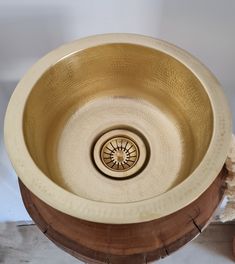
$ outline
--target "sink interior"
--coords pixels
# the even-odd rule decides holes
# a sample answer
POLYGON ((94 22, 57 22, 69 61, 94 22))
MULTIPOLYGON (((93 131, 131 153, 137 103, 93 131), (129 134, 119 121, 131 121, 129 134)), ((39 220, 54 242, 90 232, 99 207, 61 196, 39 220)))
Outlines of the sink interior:
POLYGON ((73 54, 62 59, 46 71, 34 86, 27 100, 24 112, 24 137, 30 154, 37 165, 50 179, 63 188, 81 197, 97 201, 120 203, 133 202, 148 199, 166 192, 186 179, 195 169, 203 158, 208 148, 212 136, 213 126, 213 114, 209 98, 202 84, 190 70, 180 62, 169 55, 153 49, 138 45, 118 43, 97 46, 73 54), (110 153, 112 159, 108 165, 104 161, 108 154, 102 154, 102 147, 114 139, 114 146, 117 138, 117 144, 110 153), (129 166, 124 164, 128 154, 124 146, 129 139, 129 144, 137 145, 132 160, 129 157, 129 166), (120 166, 116 163, 114 159, 120 159, 120 166), (104 135, 108 136, 102 141, 104 135))

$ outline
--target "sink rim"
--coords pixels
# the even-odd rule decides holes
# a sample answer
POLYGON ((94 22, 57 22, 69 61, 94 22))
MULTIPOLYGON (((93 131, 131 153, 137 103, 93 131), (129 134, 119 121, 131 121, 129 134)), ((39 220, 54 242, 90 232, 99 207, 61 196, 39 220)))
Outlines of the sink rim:
POLYGON ((199 197, 212 183, 219 173, 225 161, 228 151, 232 134, 230 113, 226 99, 218 82, 211 72, 201 63, 191 55, 185 51, 175 46, 164 41, 141 35, 120 33, 118 34, 108 34, 92 36, 75 41, 62 46, 51 52, 38 61, 27 73, 18 84, 10 100, 5 117, 4 128, 4 138, 8 154, 18 176, 26 186, 29 189, 42 200, 51 206, 60 211, 75 217, 94 222, 118 224, 143 222, 153 220, 173 213, 189 204, 199 197), (23 131, 23 123, 24 107, 33 86, 45 71, 60 60, 74 53, 90 47, 113 43, 127 43, 140 45, 161 51, 173 57, 185 65, 188 69, 192 71, 202 84, 208 95, 212 107, 213 115, 213 132, 211 141, 205 156, 195 170, 181 183, 162 195, 143 201, 123 204, 99 202, 93 201, 80 197, 67 191, 55 183, 42 172, 37 166, 31 157, 25 143, 23 131))

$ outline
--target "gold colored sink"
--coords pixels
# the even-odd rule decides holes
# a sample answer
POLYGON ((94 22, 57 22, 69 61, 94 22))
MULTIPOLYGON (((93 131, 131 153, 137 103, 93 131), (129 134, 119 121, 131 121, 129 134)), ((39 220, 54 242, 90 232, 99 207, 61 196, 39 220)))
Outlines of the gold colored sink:
POLYGON ((231 123, 228 107, 217 81, 203 65, 186 52, 168 43, 143 36, 127 34, 110 34, 85 38, 63 46, 48 54, 32 67, 18 85, 10 101, 5 120, 5 140, 9 155, 15 169, 22 182, 37 196, 51 206, 67 214, 86 220, 105 223, 133 223, 151 220, 170 214, 191 203, 207 189, 219 173, 225 161, 231 137, 231 123))

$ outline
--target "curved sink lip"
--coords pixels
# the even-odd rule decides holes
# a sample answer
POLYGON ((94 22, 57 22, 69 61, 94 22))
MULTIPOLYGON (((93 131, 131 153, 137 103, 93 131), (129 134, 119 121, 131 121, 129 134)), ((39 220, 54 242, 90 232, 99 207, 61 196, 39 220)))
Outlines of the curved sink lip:
POLYGON ((5 117, 4 130, 4 138, 7 151, 13 166, 17 174, 26 187, 47 204, 62 212, 75 217, 89 221, 110 224, 122 224, 143 222, 153 220, 171 214, 188 205, 196 199, 210 186, 217 176, 222 168, 226 159, 231 139, 232 132, 231 123, 231 117, 227 101, 218 82, 211 72, 200 62, 190 54, 180 48, 164 41, 141 35, 132 34, 114 33, 116 34, 106 34, 87 37, 62 46, 51 52, 38 61, 26 74, 18 84, 10 100, 5 117), (112 43, 124 43, 140 45, 161 51, 173 57, 182 63, 194 73, 204 87, 209 97, 213 113, 213 132, 211 141, 207 151, 203 159, 196 169, 192 172, 188 178, 172 189, 161 195, 140 202, 124 203, 109 203, 92 201, 78 196, 66 190, 59 186, 47 177, 37 166, 31 157, 26 146, 23 133, 23 122, 24 108, 31 89, 44 72, 60 60, 76 52, 92 47, 112 43))

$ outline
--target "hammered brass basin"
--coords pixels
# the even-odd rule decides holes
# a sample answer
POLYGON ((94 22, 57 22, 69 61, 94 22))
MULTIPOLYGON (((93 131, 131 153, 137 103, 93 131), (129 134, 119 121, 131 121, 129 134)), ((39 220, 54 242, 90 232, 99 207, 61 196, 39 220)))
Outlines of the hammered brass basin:
POLYGON ((86 38, 63 46, 48 54, 32 67, 18 85, 10 101, 5 120, 5 140, 10 158, 19 177, 32 192, 45 202, 58 210, 81 219, 105 223, 136 223, 155 219, 172 213, 194 201, 209 187, 223 166, 229 146, 231 134, 230 116, 226 101, 217 81, 203 65, 185 51, 165 42, 142 36, 126 34, 109 34, 86 38))

